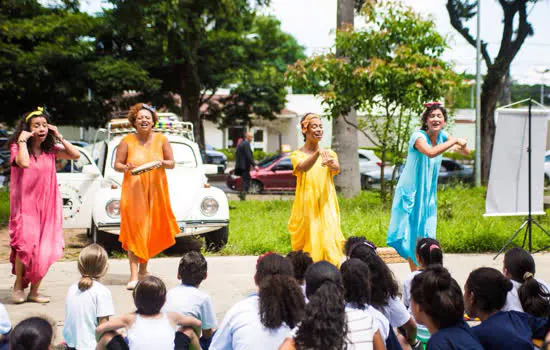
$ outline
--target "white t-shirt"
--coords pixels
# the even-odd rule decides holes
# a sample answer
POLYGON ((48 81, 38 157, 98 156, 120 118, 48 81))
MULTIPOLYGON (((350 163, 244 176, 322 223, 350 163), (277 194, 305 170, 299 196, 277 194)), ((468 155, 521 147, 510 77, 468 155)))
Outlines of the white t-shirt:
MULTIPOLYGON (((522 284, 514 280, 511 280, 513 287, 507 294, 505 306, 502 309, 502 311, 513 311, 524 312, 523 308, 520 301, 519 296, 518 290, 522 284)), ((550 287, 543 281, 539 279, 536 279, 538 283, 542 285, 546 290, 547 293, 550 292, 550 287)))
POLYGON ((386 305, 379 310, 388 320, 392 327, 400 327, 407 323, 411 317, 409 312, 403 303, 395 298, 390 298, 387 305, 386 305))
POLYGON ((387 318, 379 311, 375 308, 373 306, 369 305, 367 310, 373 315, 374 319, 375 328, 380 331, 381 336, 385 341, 388 337, 390 332, 390 324, 387 318))
POLYGON ((233 349, 238 350, 278 349, 286 337, 291 337, 291 330, 287 325, 283 325, 277 329, 271 330, 264 327, 260 320, 259 307, 259 296, 254 294, 234 305, 226 314, 214 336, 209 350, 229 350, 233 349))
POLYGON ((208 329, 215 328, 217 324, 216 317, 210 296, 193 286, 181 284, 167 291, 166 302, 162 309, 163 312, 175 312, 186 315, 192 316, 198 319, 202 322, 201 329, 208 329))
POLYGON ((368 309, 363 310, 347 305, 345 309, 346 313, 348 329, 347 338, 348 350, 367 350, 373 349, 373 339, 377 329, 375 324, 374 317, 368 309))
POLYGON ((114 307, 111 293, 109 289, 97 281, 93 281, 92 287, 85 291, 80 291, 78 287, 78 283, 71 285, 67 294, 65 310, 65 321, 63 331, 63 336, 68 346, 79 349, 95 349, 97 344, 95 334, 95 330, 98 324, 97 318, 114 315, 114 307))
POLYGON ((422 272, 421 270, 417 270, 410 273, 405 280, 403 284, 403 290, 402 301, 405 306, 408 310, 411 315, 412 315, 411 308, 410 309, 411 291, 411 284, 414 277, 422 272))
POLYGON ((0 333, 1 335, 5 335, 11 330, 12 326, 6 309, 4 305, 0 303, 0 333))

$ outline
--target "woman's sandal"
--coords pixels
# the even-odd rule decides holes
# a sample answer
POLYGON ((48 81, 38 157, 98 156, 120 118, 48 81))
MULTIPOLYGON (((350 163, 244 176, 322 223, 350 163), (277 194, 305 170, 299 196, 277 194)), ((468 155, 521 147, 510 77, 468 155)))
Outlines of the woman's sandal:
POLYGON ((25 294, 24 290, 12 290, 12 294, 11 297, 12 301, 16 304, 20 304, 25 302, 25 294))
POLYGON ((127 284, 126 289, 129 290, 133 290, 136 286, 138 282, 138 280, 134 280, 136 281, 129 281, 127 284))
POLYGON ((50 298, 41 295, 33 296, 31 297, 30 295, 28 296, 27 297, 27 301, 36 303, 45 304, 50 302, 50 298))

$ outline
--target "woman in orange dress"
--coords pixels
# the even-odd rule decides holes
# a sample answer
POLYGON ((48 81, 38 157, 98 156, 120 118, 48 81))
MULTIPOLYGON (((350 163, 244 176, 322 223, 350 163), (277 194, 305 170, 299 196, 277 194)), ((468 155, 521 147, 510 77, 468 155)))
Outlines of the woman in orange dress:
POLYGON ((128 121, 136 128, 136 133, 125 136, 121 141, 117 149, 115 164, 115 170, 124 173, 120 206, 121 219, 119 240, 122 244, 123 249, 127 250, 130 263, 130 278, 126 289, 134 289, 139 279, 148 275, 147 266, 148 260, 174 244, 176 236, 180 231, 171 207, 165 169, 173 169, 175 165, 172 148, 168 140, 164 135, 153 132, 153 127, 159 119, 154 109, 146 104, 138 103, 131 108, 128 114, 128 121), (132 175, 131 170, 148 162, 158 162, 159 167, 137 175, 132 175))

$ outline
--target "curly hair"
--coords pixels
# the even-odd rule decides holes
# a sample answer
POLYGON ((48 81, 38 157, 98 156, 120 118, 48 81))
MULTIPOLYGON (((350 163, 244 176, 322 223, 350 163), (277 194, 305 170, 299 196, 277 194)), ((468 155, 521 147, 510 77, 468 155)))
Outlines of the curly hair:
POLYGON ((195 251, 191 251, 184 254, 180 260, 178 268, 178 275, 181 280, 182 284, 193 286, 197 287, 206 278, 207 272, 207 262, 203 255, 199 252, 195 251))
POLYGON ((304 314, 305 302, 303 294, 300 287, 294 277, 292 265, 289 260, 277 254, 270 254, 259 259, 256 268, 255 281, 259 288, 259 295, 260 303, 259 307, 261 323, 268 329, 276 329, 280 327, 285 323, 288 327, 293 328, 300 322, 304 314))
POLYGON ((362 236, 350 236, 346 241, 344 245, 343 252, 345 256, 349 257, 353 250, 357 248, 360 245, 365 245, 371 249, 373 250, 374 254, 376 254, 376 245, 362 236))
POLYGON ((345 294, 344 292, 345 301, 350 304, 359 309, 364 310, 371 302, 370 294, 371 290, 371 280, 368 265, 359 259, 350 259, 343 263, 340 269, 342 275, 345 294))
MULTIPOLYGON (((9 140, 8 144, 17 143, 20 135, 21 135, 22 131, 26 131, 31 132, 31 127, 32 121, 36 118, 42 117, 45 118, 47 123, 50 124, 51 116, 47 111, 43 110, 41 114, 33 115, 27 122, 26 119, 28 115, 34 112, 34 111, 29 112, 25 114, 18 124, 15 131, 9 140)), ((57 142, 55 138, 52 133, 48 132, 45 140, 41 143, 40 147, 42 152, 46 153, 50 153, 54 152, 54 149, 57 142)), ((35 156, 32 147, 27 147, 29 155, 35 156)), ((26 142, 28 143, 33 138, 31 138, 26 142)))
POLYGON ((444 267, 440 265, 431 265, 413 278, 411 285, 411 298, 439 329, 456 325, 463 320, 464 310, 464 305, 463 296, 460 287, 456 281, 444 267))
POLYGON ((158 117, 157 112, 149 108, 147 108, 146 109, 147 105, 143 103, 138 103, 134 105, 133 105, 128 112, 127 116, 128 120, 132 126, 135 126, 136 118, 137 120, 137 115, 140 110, 146 110, 150 112, 151 112, 153 118, 153 122, 155 125, 158 121, 158 117))
POLYGON ((306 306, 305 315, 297 331, 294 339, 297 348, 304 349, 347 349, 346 337, 348 330, 345 308, 344 289, 341 275, 339 270, 333 265, 325 261, 321 261, 312 265, 306 272, 305 278, 306 282, 306 292, 309 302, 306 306))
POLYGON ((526 313, 539 317, 546 317, 550 316, 550 292, 534 278, 536 271, 535 261, 530 253, 518 247, 514 247, 506 252, 504 258, 504 267, 511 276, 514 281, 522 283, 518 290, 518 294, 522 307, 526 313))
POLYGON ((306 270, 313 264, 313 260, 307 252, 303 252, 301 249, 297 251, 293 251, 287 254, 286 258, 290 261, 293 267, 294 272, 294 276, 299 283, 303 282, 306 270))
POLYGON ((353 259, 358 259, 364 262, 368 266, 370 274, 370 281, 376 281, 376 283, 371 283, 370 304, 375 307, 378 308, 386 306, 391 298, 397 298, 399 291, 399 286, 393 273, 387 265, 379 256, 375 254, 371 248, 362 244, 353 249, 350 258, 353 259))
POLYGON ((465 284, 465 289, 466 293, 473 293, 474 297, 474 307, 484 312, 489 313, 502 309, 506 302, 507 293, 513 288, 512 282, 505 277, 501 272, 493 268, 483 267, 471 272, 465 284))
POLYGON ((435 110, 440 110, 442 113, 444 117, 445 123, 448 119, 448 113, 446 109, 442 105, 438 104, 433 104, 435 105, 428 106, 421 116, 421 130, 427 131, 428 129, 427 120, 431 113, 435 110))

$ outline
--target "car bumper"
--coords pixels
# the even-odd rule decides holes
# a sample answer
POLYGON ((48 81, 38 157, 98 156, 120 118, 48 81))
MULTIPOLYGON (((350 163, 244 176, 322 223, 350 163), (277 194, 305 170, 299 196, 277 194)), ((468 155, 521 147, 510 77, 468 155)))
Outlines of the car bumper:
MULTIPOLYGON (((176 237, 198 235, 217 230, 222 228, 228 226, 230 220, 191 220, 187 221, 179 221, 178 224, 181 232, 177 234, 176 237)), ((119 235, 120 231, 120 223, 112 223, 106 224, 98 223, 97 226, 99 230, 115 235, 119 235)))

